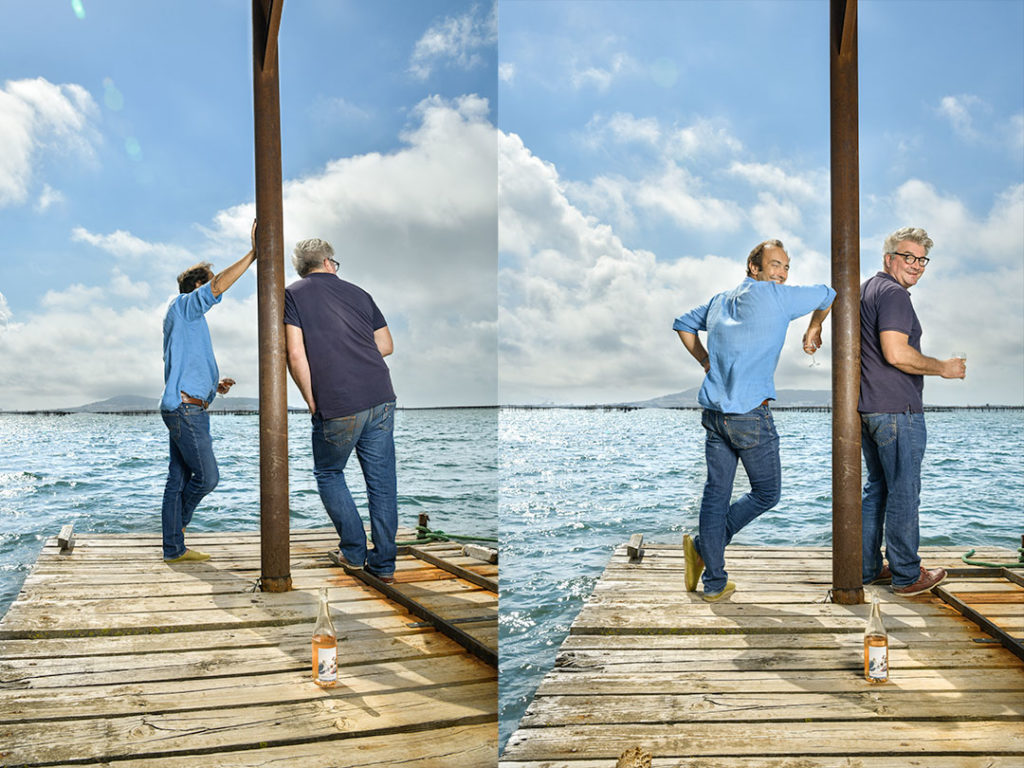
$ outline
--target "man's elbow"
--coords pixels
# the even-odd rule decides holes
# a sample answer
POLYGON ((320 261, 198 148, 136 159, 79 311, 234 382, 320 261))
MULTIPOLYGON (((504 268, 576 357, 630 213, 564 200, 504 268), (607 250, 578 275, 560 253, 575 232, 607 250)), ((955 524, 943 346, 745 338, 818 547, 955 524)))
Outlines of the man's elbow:
POLYGON ((394 346, 392 342, 381 343, 379 342, 377 346, 380 353, 382 357, 386 357, 392 354, 394 350, 394 346))

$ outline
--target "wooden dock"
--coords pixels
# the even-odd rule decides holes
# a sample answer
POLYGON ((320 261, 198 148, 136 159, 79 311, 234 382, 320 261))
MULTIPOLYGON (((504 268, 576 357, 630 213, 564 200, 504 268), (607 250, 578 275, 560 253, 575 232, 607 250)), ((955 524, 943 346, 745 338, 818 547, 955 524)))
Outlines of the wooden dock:
MULTIPOLYGON (((890 683, 874 686, 863 679, 863 633, 870 605, 844 606, 824 602, 831 582, 831 550, 820 548, 729 547, 726 566, 739 589, 727 602, 708 604, 684 589, 682 546, 646 546, 641 561, 630 563, 624 545, 619 547, 571 628, 557 658, 501 756, 501 768, 613 768, 624 753, 649 754, 653 760, 623 761, 630 767, 796 768, 841 767, 1004 768, 1024 766, 1024 663, 932 594, 902 599, 882 585, 865 588, 867 600, 877 594, 890 638, 890 683)), ((944 586, 1017 637, 1024 636, 1024 588, 1006 579, 951 579, 944 586)), ((959 558, 965 548, 922 548, 924 564, 966 569, 959 558)), ((975 555, 980 560, 1017 561, 1017 552, 981 547, 975 555)))
MULTIPOLYGON (((159 536, 79 535, 71 554, 60 554, 56 539, 48 541, 21 592, 0 624, 0 766, 114 765, 124 768, 262 767, 313 768, 355 766, 488 766, 497 762, 497 671, 453 640, 329 562, 327 552, 338 545, 333 530, 291 532, 292 592, 280 594, 254 592, 260 557, 258 532, 188 535, 189 543, 214 555, 210 561, 169 566, 161 561, 159 536), (339 636, 339 685, 323 690, 311 682, 310 637, 316 616, 318 587, 329 585, 332 617, 339 636)), ((497 594, 406 553, 399 558, 395 586, 442 618, 472 618, 481 643, 496 635, 497 594)))

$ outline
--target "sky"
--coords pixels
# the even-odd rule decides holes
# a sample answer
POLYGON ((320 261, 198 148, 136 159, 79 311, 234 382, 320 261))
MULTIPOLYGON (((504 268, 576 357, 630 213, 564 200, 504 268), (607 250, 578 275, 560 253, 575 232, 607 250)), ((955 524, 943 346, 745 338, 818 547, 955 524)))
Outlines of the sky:
MULTIPOLYGON (((501 2, 499 14, 499 385, 501 402, 599 403, 646 399, 699 386, 703 374, 671 329, 673 319, 741 281, 748 252, 763 239, 779 237, 790 251, 790 284, 830 282, 828 2, 637 2, 501 2)), ((863 0, 859 3, 860 265, 863 280, 880 270, 885 235, 904 225, 925 227, 935 242, 926 274, 911 293, 923 327, 922 352, 942 359, 966 351, 968 375, 965 381, 926 380, 925 401, 932 404, 1024 404, 1024 3, 1019 0, 918 2, 863 0)), ((806 320, 794 321, 775 376, 777 388, 830 389, 831 321, 815 368, 799 347, 806 320)))
MULTIPOLYGON (((162 318, 180 271, 203 259, 220 270, 245 255, 254 209, 251 6, 249 0, 180 0, 169 4, 129 0, 0 1, 0 233, 0 409, 62 408, 129 393, 158 399, 163 388, 162 318)), ((407 406, 495 404, 496 400, 496 34, 494 5, 465 2, 293 0, 284 4, 279 40, 284 192, 286 283, 298 279, 289 261, 296 240, 316 236, 333 242, 343 277, 370 291, 386 317, 396 349, 388 360, 400 404, 407 406)), ((230 396, 258 395, 256 277, 252 267, 207 315, 221 373, 238 381, 230 396)), ((291 384, 289 402, 303 404, 291 384)))
MULTIPOLYGON (((791 283, 829 281, 828 2, 815 0, 574 2, 526 0, 492 2, 288 0, 279 32, 286 259, 295 240, 318 236, 334 243, 343 276, 369 290, 382 309, 396 342, 389 361, 400 405, 409 407, 530 403, 606 403, 650 398, 698 386, 702 375, 671 330, 672 319, 740 281, 747 252, 765 237, 782 238, 792 258, 791 283)), ((245 254, 254 207, 250 2, 239 0, 140 3, 129 0, 0 0, 0 233, 0 409, 61 408, 128 393, 158 398, 162 388, 161 321, 179 271, 202 259, 221 269, 245 254)), ((927 380, 924 400, 934 404, 1024 404, 1024 0, 863 1, 859 3, 861 272, 864 279, 880 268, 883 237, 905 223, 925 227, 934 238, 933 261, 912 295, 924 329, 923 352, 939 357, 968 352, 967 381, 927 380)), ((256 274, 252 268, 207 316, 221 373, 238 381, 231 396, 257 395, 256 274)), ((830 388, 830 323, 814 369, 798 347, 804 322, 793 325, 775 377, 778 388, 830 388)))

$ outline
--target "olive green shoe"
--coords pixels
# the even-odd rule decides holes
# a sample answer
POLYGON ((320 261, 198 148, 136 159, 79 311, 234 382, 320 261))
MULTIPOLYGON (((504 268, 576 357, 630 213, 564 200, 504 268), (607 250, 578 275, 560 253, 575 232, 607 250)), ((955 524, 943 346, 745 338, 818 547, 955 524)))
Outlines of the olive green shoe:
POLYGON ((696 590, 700 577, 704 569, 704 562, 702 558, 698 553, 692 538, 689 534, 685 534, 683 539, 683 543, 685 562, 685 582, 686 590, 692 592, 696 590))
POLYGON ((731 595, 736 589, 735 583, 731 581, 727 581, 726 585, 720 591, 713 593, 704 592, 703 596, 703 600, 707 602, 717 602, 731 595))
POLYGON ((184 562, 195 562, 209 560, 211 555, 194 549, 187 549, 185 553, 175 558, 168 559, 164 559, 164 563, 172 564, 184 562))

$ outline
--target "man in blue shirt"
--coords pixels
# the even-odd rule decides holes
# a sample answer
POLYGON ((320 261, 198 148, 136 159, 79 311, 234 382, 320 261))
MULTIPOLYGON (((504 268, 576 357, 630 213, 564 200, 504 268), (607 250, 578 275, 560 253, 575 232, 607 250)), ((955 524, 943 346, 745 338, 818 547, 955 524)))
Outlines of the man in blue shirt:
POLYGON ((786 286, 790 260, 780 240, 766 240, 753 249, 747 259, 747 276, 738 287, 714 296, 709 302, 676 319, 673 326, 685 347, 707 373, 697 399, 703 407, 702 423, 706 431, 707 476, 700 512, 698 537, 684 536, 687 591, 694 591, 703 570, 704 600, 713 603, 735 592, 735 584, 726 577, 724 550, 735 534, 762 513, 774 507, 781 495, 781 469, 778 439, 768 401, 775 399, 774 374, 790 322, 812 310, 829 308, 836 294, 828 285, 786 286), (751 491, 730 504, 737 463, 742 462, 751 486, 751 491), (707 350, 698 338, 699 331, 707 331, 707 350))
MULTIPOLYGON (((861 364, 859 409, 862 426, 862 448, 867 474, 862 497, 862 575, 865 584, 890 583, 893 593, 908 596, 926 592, 943 581, 947 574, 943 568, 927 569, 921 566, 919 554, 919 521, 920 471, 927 440, 922 397, 924 375, 936 375, 946 378, 965 378, 965 360, 958 357, 940 360, 921 354, 922 328, 912 304, 909 291, 924 274, 933 241, 922 228, 904 227, 891 234, 884 243, 883 269, 862 284, 860 298, 861 342, 861 364), (887 564, 883 564, 881 549, 884 534, 887 564)), ((804 350, 811 354, 820 344, 823 313, 815 312, 804 339, 804 350)))
POLYGON ((339 550, 329 553, 333 561, 349 568, 364 569, 387 584, 394 581, 397 523, 397 488, 395 450, 393 437, 395 396, 385 358, 393 352, 393 340, 383 315, 368 292, 338 277, 339 266, 330 243, 316 238, 297 242, 292 262, 301 279, 286 288, 284 318, 289 371, 311 411, 314 472, 321 500, 339 535, 339 550), (366 484, 373 549, 369 551, 362 521, 345 480, 344 469, 354 449, 366 484))
POLYGON ((185 546, 184 533, 197 505, 218 483, 219 473, 212 446, 207 409, 217 393, 226 394, 235 381, 229 378, 220 379, 205 314, 237 280, 255 259, 255 239, 256 225, 254 221, 251 235, 252 249, 237 262, 214 276, 210 263, 204 262, 189 268, 177 277, 180 294, 169 303, 163 325, 163 347, 165 388, 161 401, 161 414, 170 434, 170 459, 162 506, 163 557, 167 563, 208 560, 210 555, 185 546))

